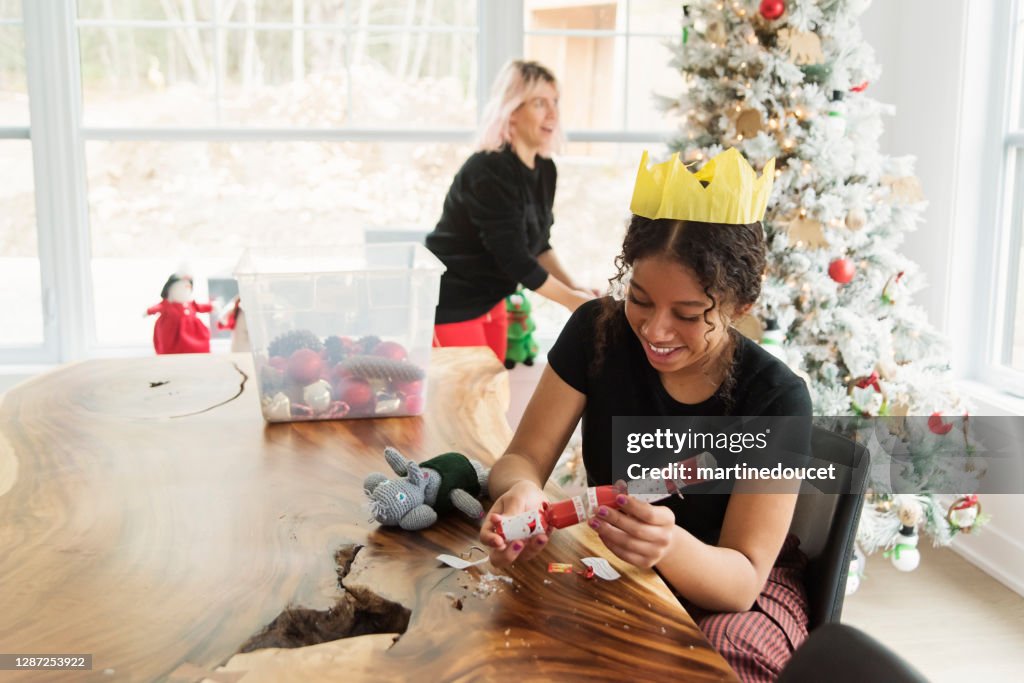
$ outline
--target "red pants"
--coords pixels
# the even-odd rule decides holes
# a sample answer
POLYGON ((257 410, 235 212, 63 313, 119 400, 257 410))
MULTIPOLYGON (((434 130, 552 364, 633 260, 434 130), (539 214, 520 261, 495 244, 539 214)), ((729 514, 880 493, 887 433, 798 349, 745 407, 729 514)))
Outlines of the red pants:
POLYGON ((503 299, 484 315, 466 321, 435 325, 433 347, 487 346, 492 349, 500 361, 504 363, 507 347, 507 334, 508 324, 505 303, 503 299))

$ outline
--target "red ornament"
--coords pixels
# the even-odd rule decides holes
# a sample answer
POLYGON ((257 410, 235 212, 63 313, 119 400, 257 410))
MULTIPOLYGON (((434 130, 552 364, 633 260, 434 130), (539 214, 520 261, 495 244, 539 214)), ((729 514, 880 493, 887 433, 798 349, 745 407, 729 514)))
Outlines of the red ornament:
POLYGON ((859 388, 866 388, 870 386, 874 388, 877 392, 881 393, 882 390, 879 381, 879 375, 877 371, 873 371, 870 376, 864 377, 857 381, 855 385, 859 388))
POLYGON ((289 358, 287 364, 287 374, 290 380, 303 386, 313 383, 320 378, 323 362, 318 352, 307 348, 303 348, 295 351, 289 358))
POLYGON ((353 372, 340 364, 333 366, 330 372, 330 377, 328 378, 333 384, 337 384, 341 380, 355 376, 353 372))
POLYGON ((759 7, 760 14, 766 19, 772 21, 776 20, 784 14, 786 7, 783 0, 762 0, 759 7))
POLYGON ((828 271, 829 276, 837 283, 844 284, 851 282, 854 277, 856 269, 852 261, 847 258, 840 258, 832 261, 829 266, 828 271))
POLYGON ((334 388, 334 395, 336 400, 348 404, 352 411, 361 411, 372 406, 374 402, 374 392, 369 382, 362 378, 342 378, 334 388))
POLYGON ((859 93, 864 91, 869 86, 869 82, 865 80, 861 84, 854 86, 850 87, 850 91, 859 93))
POLYGON ((372 355, 378 356, 397 361, 404 361, 407 357, 407 351, 399 344, 392 341, 382 341, 373 348, 372 355))
POLYGON ((941 412, 934 412, 928 419, 927 423, 930 431, 937 435, 944 435, 949 433, 953 427, 953 423, 943 423, 941 412))
POLYGON ((412 415, 420 415, 423 411, 425 402, 423 396, 419 394, 410 394, 405 396, 404 401, 404 407, 407 412, 412 415))
POLYGON ((423 380, 414 380, 410 381, 400 381, 392 383, 394 391, 404 396, 421 395, 423 390, 423 380))

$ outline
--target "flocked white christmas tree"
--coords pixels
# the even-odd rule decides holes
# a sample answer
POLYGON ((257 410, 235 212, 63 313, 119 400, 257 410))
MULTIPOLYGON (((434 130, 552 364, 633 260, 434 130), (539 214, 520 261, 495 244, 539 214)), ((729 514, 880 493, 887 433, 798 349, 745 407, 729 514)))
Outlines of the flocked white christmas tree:
POLYGON ((680 98, 665 98, 664 105, 682 114, 682 134, 669 144, 685 162, 700 163, 726 148, 737 147, 757 169, 776 157, 776 184, 765 221, 769 266, 759 307, 740 329, 758 340, 768 320, 774 320, 783 336, 782 357, 806 377, 817 416, 934 416, 928 421, 911 421, 903 438, 915 464, 895 468, 883 449, 872 448, 871 486, 904 495, 867 495, 858 540, 867 554, 883 548, 899 569, 913 569, 917 563, 917 529, 924 528, 936 544, 948 544, 955 533, 975 528, 983 521, 977 499, 950 493, 974 490, 984 467, 948 467, 942 458, 928 458, 947 439, 960 439, 967 447, 966 407, 953 388, 946 344, 911 298, 926 283, 917 266, 899 252, 904 237, 921 219, 925 203, 910 157, 894 158, 879 152, 884 106, 867 93, 881 71, 857 24, 870 0, 691 0, 683 3, 683 28, 673 64, 683 73, 686 85, 680 98))

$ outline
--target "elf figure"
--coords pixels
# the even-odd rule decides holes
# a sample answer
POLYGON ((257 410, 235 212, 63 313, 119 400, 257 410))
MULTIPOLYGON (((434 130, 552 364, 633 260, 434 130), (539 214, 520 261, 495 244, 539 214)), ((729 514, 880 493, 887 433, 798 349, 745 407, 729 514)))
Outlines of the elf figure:
POLYGON ((210 332, 207 326, 197 317, 197 313, 208 313, 213 309, 210 303, 199 304, 193 300, 193 278, 188 275, 180 275, 176 273, 171 275, 161 290, 161 302, 147 309, 146 315, 160 314, 154 327, 153 341, 156 354, 210 353, 210 332))
POLYGON ((531 315, 531 305, 521 288, 517 292, 506 297, 506 308, 508 319, 507 348, 506 354, 505 367, 512 370, 518 361, 531 367, 538 352, 538 347, 533 338, 533 333, 536 327, 531 315))

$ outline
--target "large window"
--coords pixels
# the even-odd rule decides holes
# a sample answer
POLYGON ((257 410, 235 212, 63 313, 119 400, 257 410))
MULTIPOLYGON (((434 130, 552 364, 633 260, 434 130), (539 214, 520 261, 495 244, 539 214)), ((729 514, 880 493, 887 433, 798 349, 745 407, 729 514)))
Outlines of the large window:
POLYGON ((186 263, 197 277, 197 296, 206 296, 202 284, 207 277, 227 277, 243 247, 282 243, 320 245, 360 239, 375 226, 425 228, 468 147, 421 136, 421 143, 395 142, 396 135, 442 128, 470 131, 476 119, 476 3, 472 0, 429 2, 419 0, 249 2, 128 2, 81 0, 77 20, 80 53, 96 344, 102 347, 145 347, 152 322, 140 322, 140 312, 155 302, 166 276, 186 263), (361 141, 345 132, 360 131, 361 141))
MULTIPOLYGON (((12 324, 0 325, 0 363, 31 359, 58 361, 93 355, 149 353, 153 319, 142 318, 170 272, 187 263, 197 277, 197 298, 205 297, 204 278, 228 276, 243 246, 279 243, 317 245, 362 239, 371 231, 409 230, 417 239, 435 224, 451 177, 468 154, 480 107, 502 62, 523 55, 551 65, 563 82, 563 117, 571 142, 558 158, 560 172, 553 243, 578 279, 596 287, 607 279, 621 240, 635 166, 643 147, 658 147, 675 124, 655 103, 653 92, 677 97, 683 82, 668 66, 682 7, 676 1, 482 0, 80 0, 76 3, 0 1, 0 264, 19 281, 0 296, 12 324), (47 182, 33 188, 33 173, 47 182)), ((561 309, 542 306, 540 338, 553 339, 565 316, 561 309)))
POLYGON ((0 310, 5 311, 0 329, 0 355, 6 351, 13 358, 15 349, 23 351, 15 357, 29 360, 39 359, 45 339, 40 264, 36 224, 32 150, 28 137, 29 110, 26 78, 25 47, 20 0, 0 0, 0 161, 0 269, 6 284, 0 290, 0 310))
MULTIPOLYGON (((524 54, 551 67, 562 81, 561 110, 563 125, 576 133, 559 160, 559 178, 552 243, 571 273, 585 286, 604 287, 614 272, 614 257, 619 253, 637 164, 645 147, 660 153, 660 137, 678 127, 676 112, 662 109, 655 97, 678 99, 685 85, 681 73, 670 66, 672 43, 681 40, 682 5, 678 1, 652 0, 623 0, 616 2, 568 2, 564 0, 524 0, 524 54)), ((533 300, 540 342, 551 342, 569 316, 565 308, 536 296, 533 300)))
POLYGON ((134 125, 295 127, 350 126, 379 127, 472 126, 475 120, 477 8, 474 0, 364 0, 360 2, 333 0, 203 0, 129 2, 122 0, 80 0, 78 25, 81 50, 85 125, 90 126, 134 125))
POLYGON ((364 239, 366 232, 377 229, 427 228, 436 217, 449 182, 470 148, 466 144, 429 142, 281 141, 97 141, 87 143, 90 219, 97 344, 135 347, 149 342, 152 322, 140 321, 141 312, 159 301, 159 293, 167 276, 186 263, 197 276, 197 296, 206 296, 201 284, 208 277, 230 277, 232 267, 245 246, 290 245, 317 246, 364 239))

